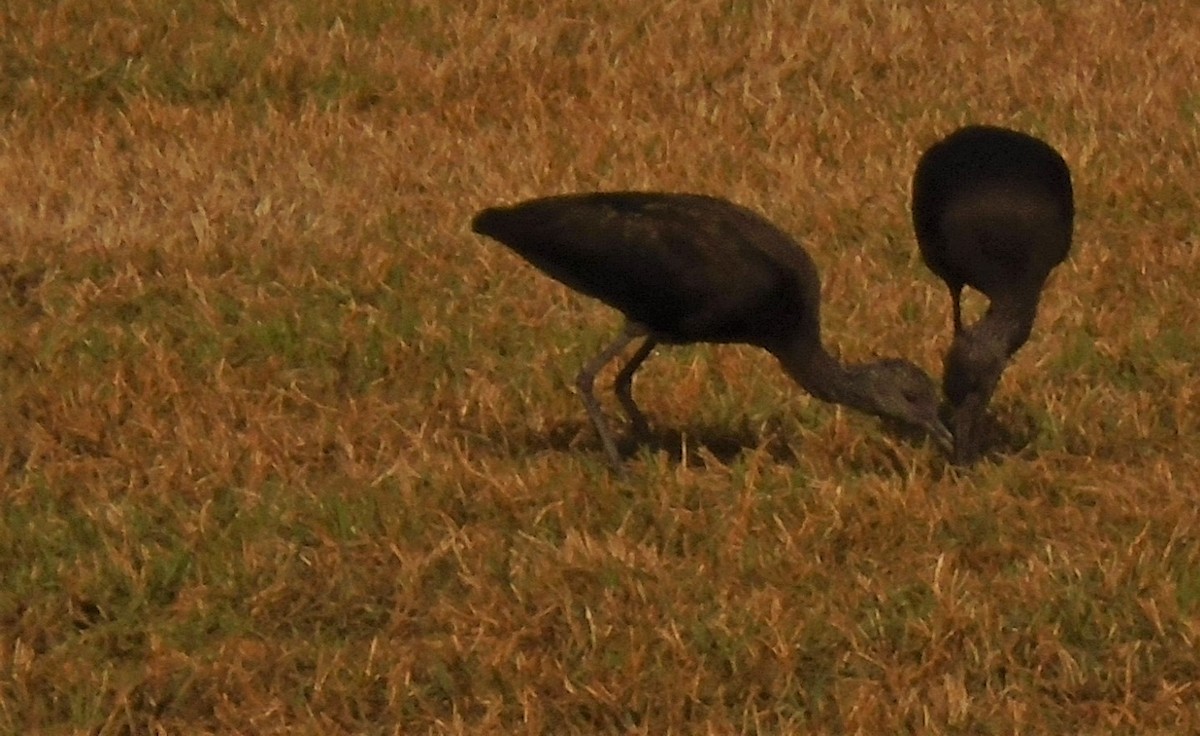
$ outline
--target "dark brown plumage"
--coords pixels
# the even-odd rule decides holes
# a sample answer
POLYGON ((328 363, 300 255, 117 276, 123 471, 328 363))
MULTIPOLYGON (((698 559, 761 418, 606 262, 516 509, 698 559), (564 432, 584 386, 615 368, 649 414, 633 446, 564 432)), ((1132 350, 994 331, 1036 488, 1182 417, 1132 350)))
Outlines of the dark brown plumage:
POLYGON ((912 217, 923 260, 948 285, 953 303, 954 338, 944 363, 943 389, 950 404, 955 462, 970 462, 981 450, 977 428, 1008 360, 1030 337, 1043 287, 1052 269, 1065 259, 1070 249, 1074 212, 1070 170, 1060 154, 1045 142, 1024 133, 990 126, 970 126, 958 130, 933 145, 919 158, 912 184, 912 217), (961 315, 961 290, 967 285, 985 294, 990 302, 987 313, 973 325, 964 327, 961 315))
POLYGON ((842 365, 822 346, 819 321, 820 287, 817 270, 803 247, 760 215, 720 198, 689 194, 633 192, 563 194, 480 211, 472 222, 473 231, 501 242, 551 277, 624 313, 627 323, 620 336, 582 369, 576 381, 583 401, 614 468, 620 469, 618 454, 593 393, 594 376, 637 336, 646 338, 616 377, 616 392, 637 433, 645 434, 648 423, 632 399, 632 376, 657 343, 745 343, 765 348, 779 359, 785 371, 812 395, 879 416, 893 418, 924 429, 948 444, 950 435, 937 417, 937 390, 931 379, 914 364, 896 359, 851 366, 842 365))

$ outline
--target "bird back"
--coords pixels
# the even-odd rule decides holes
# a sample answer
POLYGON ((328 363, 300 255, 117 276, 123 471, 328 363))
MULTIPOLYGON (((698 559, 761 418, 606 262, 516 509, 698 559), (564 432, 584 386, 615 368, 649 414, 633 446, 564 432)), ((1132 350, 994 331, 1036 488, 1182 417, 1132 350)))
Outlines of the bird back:
POLYGON ((1051 269, 1068 256, 1074 215, 1073 194, 1069 170, 1064 160, 1052 147, 1037 138, 1015 131, 987 126, 972 126, 956 131, 928 149, 918 163, 912 186, 912 211, 914 227, 923 258, 932 271, 955 288, 967 283, 992 297, 1007 288, 1039 288, 1051 269))
POLYGON ((506 207, 484 209, 473 219, 472 230, 502 242, 545 273, 568 286, 611 305, 666 340, 761 343, 766 333, 800 329, 818 321, 819 283, 815 266, 799 244, 758 214, 727 201, 702 195, 644 192, 601 192, 541 198, 506 207))

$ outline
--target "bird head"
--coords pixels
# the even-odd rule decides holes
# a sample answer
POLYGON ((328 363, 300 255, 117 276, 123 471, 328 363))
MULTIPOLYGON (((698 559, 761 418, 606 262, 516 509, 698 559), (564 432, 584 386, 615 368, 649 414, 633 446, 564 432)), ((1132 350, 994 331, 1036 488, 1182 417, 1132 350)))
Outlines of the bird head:
POLYGON ((940 400, 936 384, 922 369, 910 362, 899 359, 888 359, 864 366, 869 377, 871 409, 876 415, 893 419, 924 430, 943 446, 949 448, 952 442, 952 436, 940 419, 938 413, 940 400))
POLYGON ((957 334, 945 358, 943 374, 943 390, 947 399, 952 406, 960 406, 971 397, 982 396, 985 404, 993 393, 1009 357, 1008 339, 998 333, 976 326, 964 330, 957 334))
POLYGON ((1010 355, 1009 340, 999 333, 976 325, 957 334, 944 362, 943 391, 950 405, 949 422, 954 438, 952 454, 955 463, 970 463, 980 451, 979 433, 978 429, 1010 355))

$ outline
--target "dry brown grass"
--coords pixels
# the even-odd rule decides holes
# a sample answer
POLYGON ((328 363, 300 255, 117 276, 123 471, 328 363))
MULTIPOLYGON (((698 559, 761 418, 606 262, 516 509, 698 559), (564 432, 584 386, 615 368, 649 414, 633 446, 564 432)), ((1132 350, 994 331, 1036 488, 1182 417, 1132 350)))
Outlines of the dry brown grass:
POLYGON ((285 2, 9 1, 0 12, 0 470, 0 731, 15 733, 1188 733, 1200 729, 1200 555, 1196 283, 1200 282, 1195 172, 1200 164, 1200 7, 1186 0, 1102 5, 1003 0, 991 3, 555 2, 285 2), (949 468, 933 448, 900 440, 871 420, 822 405, 792 388, 766 356, 744 348, 667 349, 640 374, 638 390, 659 440, 630 459, 631 482, 612 479, 570 387, 575 369, 618 325, 612 312, 564 290, 466 227, 482 205, 574 189, 631 187, 713 192, 759 208, 806 243, 824 274, 828 338, 850 359, 899 353, 936 371, 948 339, 949 299, 919 262, 907 217, 907 179, 923 146, 968 120, 1013 125, 1050 139, 1074 167, 1079 213, 1075 251, 1053 280, 1032 339, 1006 374, 994 408, 1013 436, 1000 457, 965 472, 949 468))

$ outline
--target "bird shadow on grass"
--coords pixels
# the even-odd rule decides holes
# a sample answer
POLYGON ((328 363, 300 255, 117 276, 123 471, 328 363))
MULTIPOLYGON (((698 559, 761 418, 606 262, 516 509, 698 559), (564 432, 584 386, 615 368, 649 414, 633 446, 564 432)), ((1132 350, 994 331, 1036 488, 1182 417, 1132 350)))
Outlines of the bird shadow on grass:
MULTIPOLYGON (((663 453, 674 464, 682 464, 686 467, 705 467, 712 458, 727 466, 745 452, 762 449, 776 462, 793 463, 796 455, 783 433, 771 430, 757 431, 747 424, 741 426, 717 425, 690 425, 686 427, 652 427, 644 436, 635 436, 626 430, 616 431, 614 439, 622 459, 627 460, 646 451, 655 454, 663 453)), ((585 421, 571 420, 558 422, 548 426, 540 435, 526 435, 524 444, 528 451, 587 452, 603 456, 603 447, 591 424, 585 421)))
POLYGON ((1130 448, 1144 447, 1145 438, 1138 432, 1126 427, 1111 427, 1102 432, 1089 431, 1071 422, 1056 425, 1037 406, 1027 406, 1021 403, 1006 403, 987 411, 981 426, 981 455, 976 462, 1001 462, 1010 457, 1015 457, 1025 460, 1036 460, 1040 454, 1086 456, 1096 460, 1124 461, 1130 456, 1130 448))
MULTIPOLYGON (((795 466, 804 450, 780 422, 768 422, 764 427, 754 427, 748 421, 740 424, 710 424, 652 427, 645 436, 637 437, 624 428, 614 433, 617 449, 624 461, 644 453, 664 454, 671 464, 692 468, 707 468, 713 459, 724 465, 731 465, 741 456, 751 452, 761 453, 772 462, 785 466, 795 466)), ((519 444, 524 452, 592 453, 603 459, 603 447, 591 424, 585 420, 563 420, 549 425, 538 433, 530 431, 520 432, 519 444)), ((899 422, 883 420, 874 426, 874 430, 915 451, 931 442, 924 432, 899 422)), ((905 472, 905 460, 893 450, 870 453, 870 471, 888 474, 905 472)))
POLYGON ((1037 418, 1023 407, 1010 405, 997 408, 989 408, 982 417, 976 429, 979 437, 977 455, 968 462, 957 467, 964 469, 983 463, 994 463, 1001 462, 1010 457, 1021 457, 1032 460, 1036 452, 1034 448, 1039 430, 1037 418))
POLYGON ((1009 411, 1001 415, 988 411, 983 418, 980 429, 982 441, 981 446, 982 457, 993 460, 999 460, 1009 456, 1026 455, 1033 452, 1033 447, 1038 431, 1036 420, 1031 414, 1009 411))

